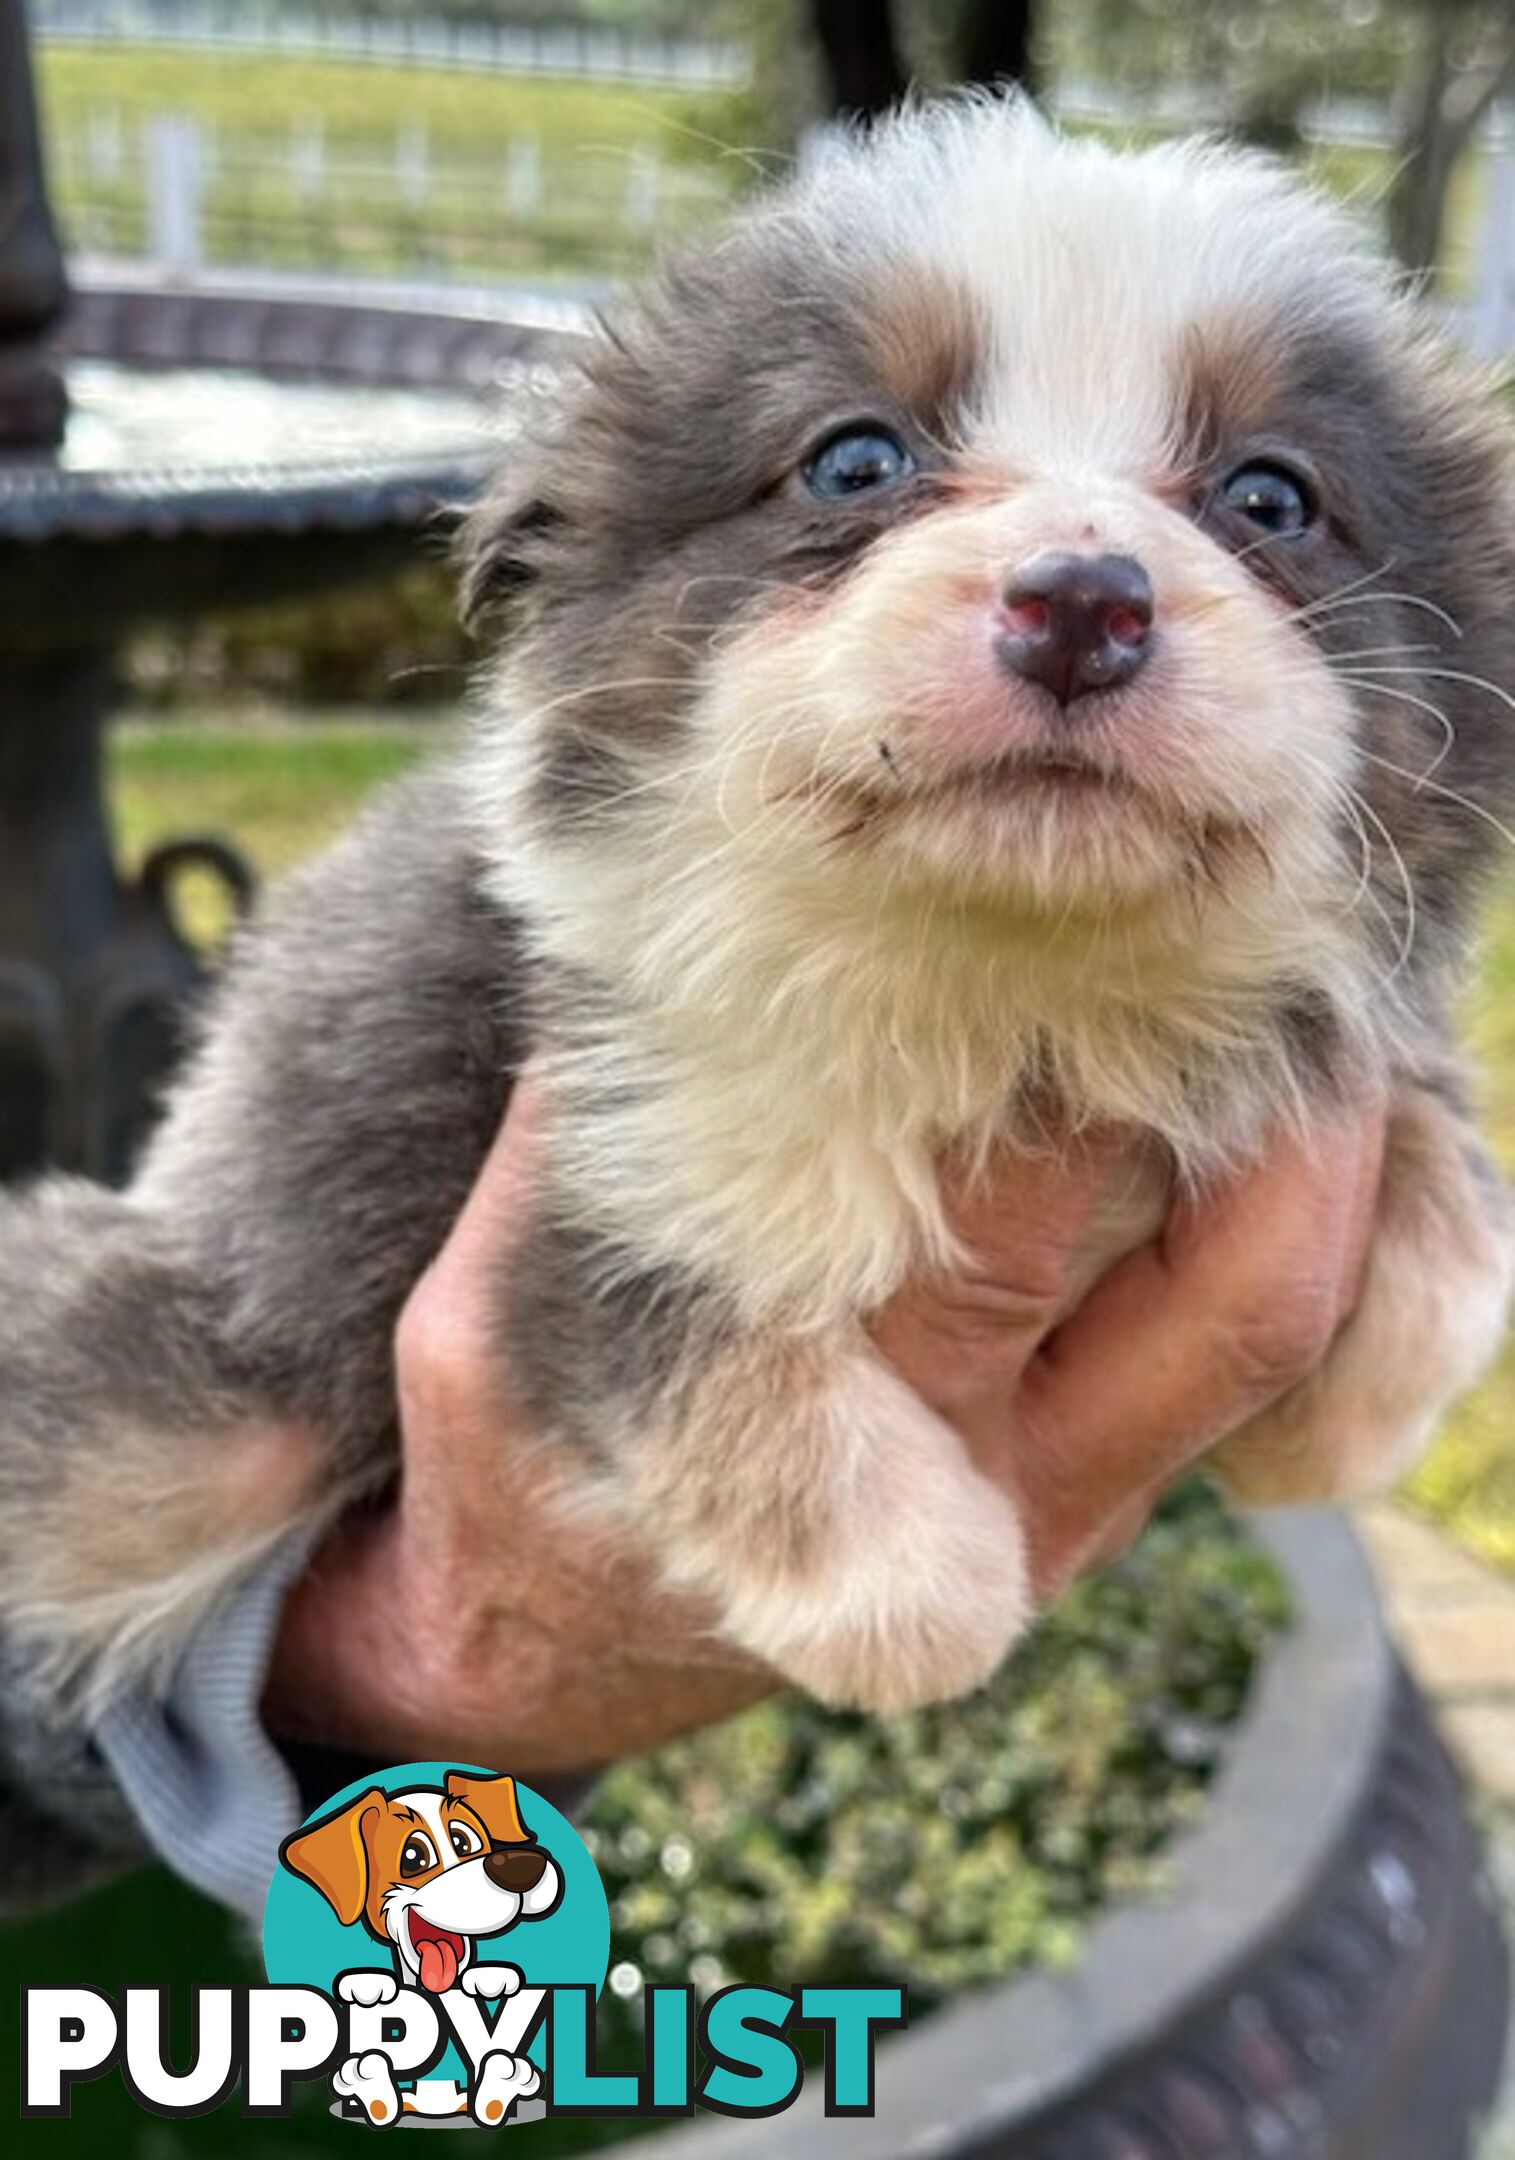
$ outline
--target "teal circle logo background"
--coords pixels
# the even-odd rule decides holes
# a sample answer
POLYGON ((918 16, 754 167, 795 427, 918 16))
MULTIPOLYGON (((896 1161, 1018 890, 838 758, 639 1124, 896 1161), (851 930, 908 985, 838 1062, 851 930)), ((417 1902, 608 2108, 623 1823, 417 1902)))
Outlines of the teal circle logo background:
MULTIPOLYGON (((608 1905, 597 1869, 582 1839, 558 1809, 518 1778, 516 1788, 522 1819, 536 1842, 549 1852, 563 1879, 563 1897, 554 1911, 542 1919, 523 1919, 502 1935, 476 1938, 477 1961, 513 1964, 531 1985, 580 1985, 601 1992, 609 1965, 610 1925, 608 1905)), ((395 1972, 394 1953, 358 1923, 344 1927, 319 1891, 280 1863, 271 1885, 264 1914, 264 1963, 270 1983, 308 1985, 332 1992, 337 1975, 358 1968, 395 1972)), ((499 1773, 478 1766, 445 1761, 402 1764, 344 1786, 306 1818, 306 1824, 319 1822, 375 1787, 392 1794, 420 1788, 441 1788, 449 1770, 488 1778, 499 1773)), ((528 2052, 539 2061, 541 2036, 528 2052)))

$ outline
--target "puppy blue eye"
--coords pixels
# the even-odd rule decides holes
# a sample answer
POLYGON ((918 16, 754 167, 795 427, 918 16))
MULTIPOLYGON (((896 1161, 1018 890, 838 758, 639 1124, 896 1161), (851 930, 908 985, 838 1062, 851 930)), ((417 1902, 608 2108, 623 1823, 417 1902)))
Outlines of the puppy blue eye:
POLYGON ((915 473, 915 461, 897 433, 874 422, 846 428, 831 437, 803 469, 809 491, 821 501, 842 501, 863 493, 896 484, 915 473))
POLYGON ((1241 467, 1224 481, 1221 493, 1226 506, 1271 537, 1288 538, 1304 532, 1315 522, 1316 508, 1306 484, 1281 464, 1261 462, 1241 467))

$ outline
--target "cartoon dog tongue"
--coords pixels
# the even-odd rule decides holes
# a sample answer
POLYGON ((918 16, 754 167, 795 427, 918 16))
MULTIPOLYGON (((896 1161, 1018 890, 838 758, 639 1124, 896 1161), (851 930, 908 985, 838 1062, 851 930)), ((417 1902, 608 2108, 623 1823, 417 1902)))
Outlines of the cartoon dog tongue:
POLYGON ((456 1980, 462 1946, 461 1938, 453 1934, 437 1932, 422 1934, 412 1925, 412 1938, 420 1960, 419 1979, 424 1990, 434 1993, 442 1993, 452 1988, 456 1980))

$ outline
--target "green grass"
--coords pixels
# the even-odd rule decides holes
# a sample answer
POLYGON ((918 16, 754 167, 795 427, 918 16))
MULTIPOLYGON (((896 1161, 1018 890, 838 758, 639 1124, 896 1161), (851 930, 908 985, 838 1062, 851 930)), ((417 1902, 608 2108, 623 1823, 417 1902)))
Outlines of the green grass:
MULTIPOLYGON (((283 868, 338 829, 367 788, 399 772, 444 732, 440 726, 410 721, 382 725, 303 723, 297 726, 140 725, 119 730, 111 745, 117 807, 129 854, 186 829, 221 827, 234 836, 266 874, 283 868)), ((1429 1459, 1408 1487, 1410 1498, 1487 1558, 1515 1573, 1515 1345, 1514 1339, 1490 1379, 1450 1420, 1429 1459)), ((1480 972, 1468 1014, 1468 1033, 1484 1076, 1486 1120, 1504 1164, 1515 1175, 1515 885, 1512 880, 1491 907, 1480 972)), ((214 925, 209 905, 192 903, 192 921, 202 931, 214 925)))
POLYGON ((74 243, 107 252, 133 253, 146 245, 141 131, 156 116, 183 113, 213 131, 213 156, 204 191, 205 243, 211 260, 378 274, 421 270, 458 276, 549 275, 634 267, 649 251, 652 237, 626 211, 628 160, 651 151, 661 162, 656 228, 672 230, 716 208, 735 188, 741 167, 720 157, 704 132, 719 125, 722 103, 690 92, 279 56, 44 47, 38 65, 60 209, 74 243), (534 209, 515 213, 506 196, 506 160, 513 144, 536 145, 542 189, 534 209), (423 199, 412 200, 396 161, 396 144, 424 137, 431 174, 423 199), (323 189, 304 192, 295 144, 318 130, 329 172, 323 189), (125 151, 119 171, 100 170, 88 144, 105 118, 125 151))
MULTIPOLYGON (((666 234, 708 216, 750 181, 750 169, 732 150, 751 130, 752 117, 737 94, 472 74, 466 71, 255 54, 229 56, 117 46, 101 49, 43 46, 39 74, 61 209, 77 245, 133 253, 146 245, 140 162, 129 152, 146 122, 168 113, 190 114, 214 131, 221 148, 206 191, 206 230, 211 259, 373 273, 423 269, 458 276, 582 274, 633 269, 649 254, 653 233, 627 224, 623 199, 628 158, 643 150, 665 159, 656 229, 666 234), (317 129, 330 159, 357 160, 362 169, 318 201, 303 199, 291 145, 317 129), (525 138, 538 145, 542 163, 542 201, 524 220, 507 209, 502 175, 510 145, 525 138), (424 134, 438 174, 423 209, 409 202, 393 167, 396 140, 424 134), (119 126, 129 159, 114 179, 90 169, 87 134, 103 115, 119 126)), ((1326 188, 1373 204, 1388 184, 1392 153, 1369 146, 1331 144, 1307 152, 1306 167, 1326 188)), ((1453 183, 1446 270, 1451 293, 1466 290, 1481 222, 1488 160, 1466 157, 1453 183)), ((1138 140, 1145 131, 1135 119, 1115 132, 1138 140)))
POLYGON ((114 733, 110 750, 113 805, 123 846, 129 858, 181 830, 224 829, 264 875, 277 874, 332 837, 370 788, 397 776, 427 750, 449 740, 450 721, 396 721, 378 725, 312 718, 296 723, 216 725, 191 716, 181 723, 125 725, 114 733))
MULTIPOLYGON (((300 723, 200 724, 194 718, 172 725, 128 725, 115 730, 109 750, 114 812, 125 858, 132 864, 156 843, 182 834, 214 831, 234 839, 262 879, 275 876, 336 835, 368 790, 399 775, 429 746, 444 741, 448 723, 394 722, 377 726, 316 719, 300 723)), ((176 893, 185 929, 200 942, 213 945, 229 924, 222 887, 210 876, 191 872, 176 893)))
POLYGON ((112 108, 130 125, 164 113, 190 112, 220 130, 287 141, 292 129, 320 120, 330 140, 365 140, 422 126, 440 151, 498 155, 514 136, 531 135, 548 148, 578 151, 659 142, 670 147, 698 112, 691 93, 538 77, 522 78, 314 58, 157 51, 117 46, 88 50, 44 45, 39 56, 40 90, 47 122, 54 130, 84 123, 93 112, 112 108))

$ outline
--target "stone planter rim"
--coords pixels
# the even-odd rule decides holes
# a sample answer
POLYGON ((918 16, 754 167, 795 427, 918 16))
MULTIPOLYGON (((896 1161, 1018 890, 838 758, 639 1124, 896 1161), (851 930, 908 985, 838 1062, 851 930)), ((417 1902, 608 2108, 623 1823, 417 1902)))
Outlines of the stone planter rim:
POLYGON ((639 2151, 673 2160, 764 2160, 811 2154, 819 2141, 842 2160, 914 2160, 979 2147, 1050 2110, 1122 2061, 1138 2058, 1223 1989, 1286 1931, 1308 1905, 1347 1840, 1376 1772, 1393 1703, 1396 1669, 1368 1562, 1345 1517, 1314 1509, 1262 1518, 1252 1527, 1284 1571, 1293 1603, 1293 1625, 1275 1642, 1231 1741, 1204 1816, 1167 1847, 1164 1886, 1151 1896, 1123 1902, 1091 1923, 1070 1971, 1023 1975, 967 1996, 879 2046, 874 2116, 826 2120, 814 2074, 791 2111, 754 2125, 700 2120, 636 2142, 639 2151))

